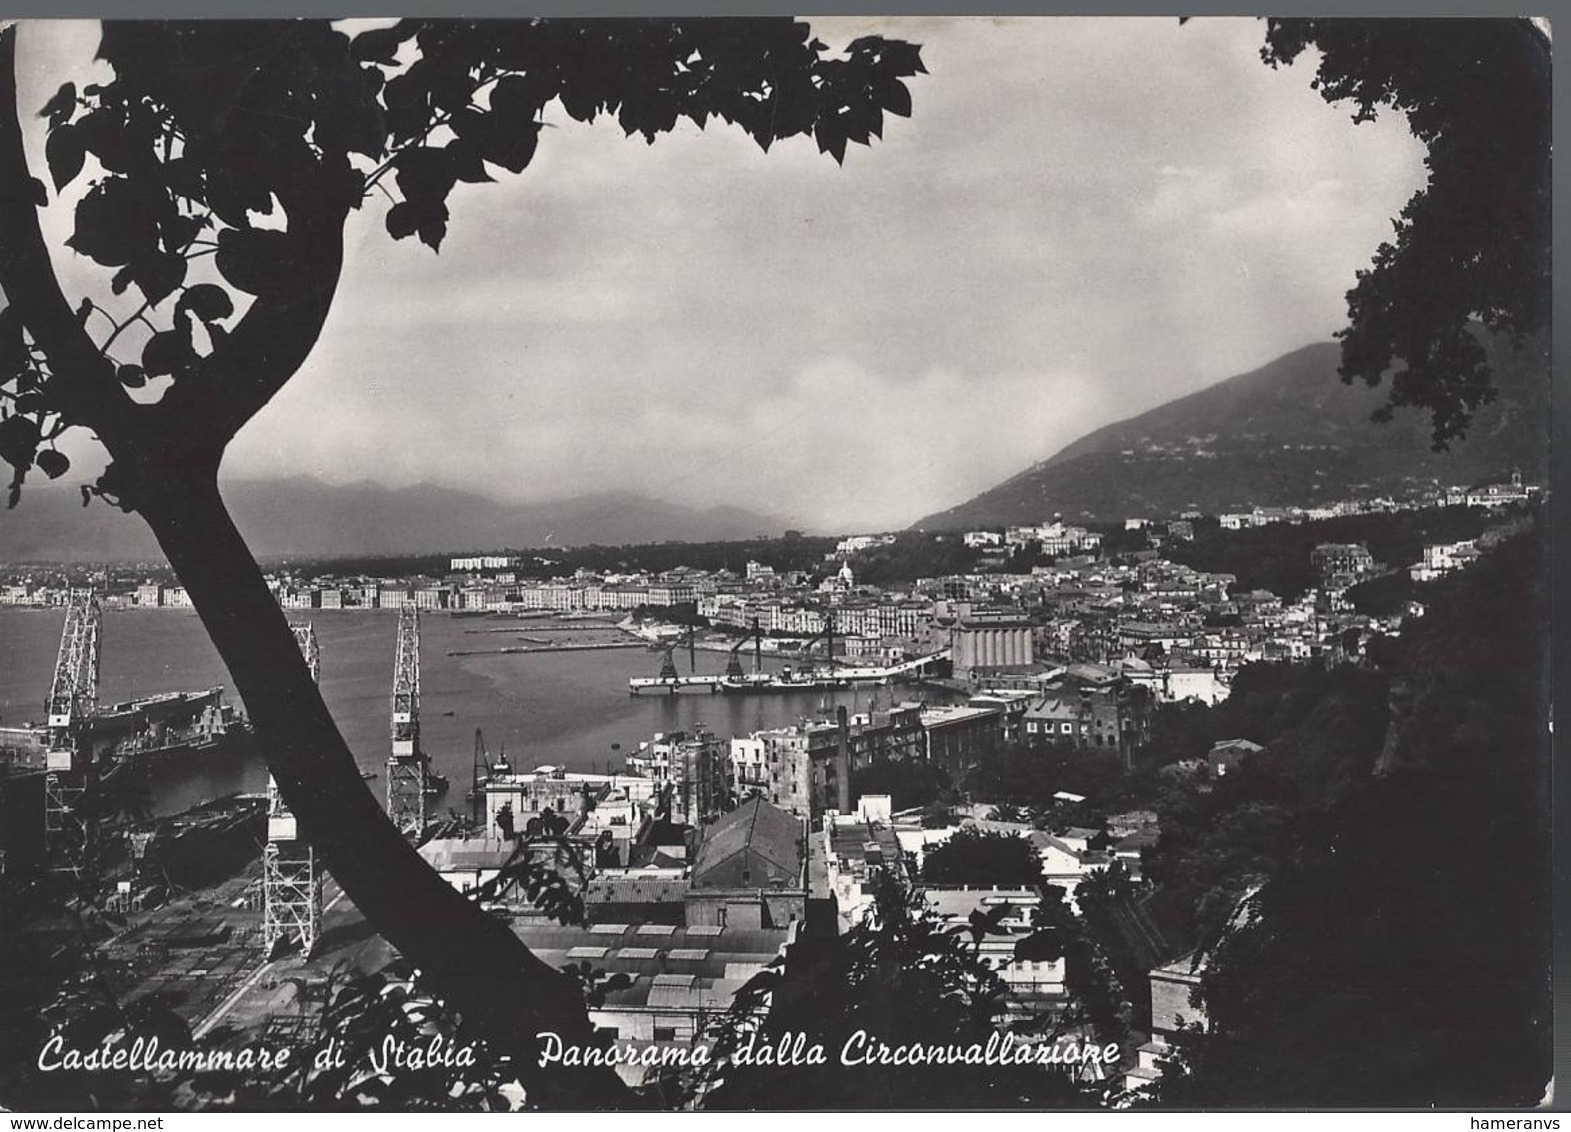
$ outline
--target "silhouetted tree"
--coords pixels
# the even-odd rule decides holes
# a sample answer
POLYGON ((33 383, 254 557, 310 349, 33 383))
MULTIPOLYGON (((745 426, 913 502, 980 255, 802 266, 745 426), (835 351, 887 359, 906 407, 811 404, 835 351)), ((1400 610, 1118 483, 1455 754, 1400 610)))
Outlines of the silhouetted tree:
POLYGON ((1041 883, 1041 866, 1030 841, 1018 835, 988 831, 972 826, 963 826, 945 842, 927 851, 923 859, 922 879, 937 884, 1034 887, 1041 883))
POLYGON ((1268 768, 1270 759, 1319 762, 1318 781, 1277 775, 1283 801, 1268 815, 1257 802, 1209 818, 1217 834, 1209 850, 1187 854, 1195 874, 1252 868, 1247 860, 1210 864, 1203 858, 1252 852, 1268 865, 1269 877, 1243 916, 1222 915, 1228 925, 1211 951, 1203 982, 1208 1033, 1186 1037, 1181 1063, 1156 1086, 1155 1100, 1188 1107, 1405 1106, 1527 1106, 1539 1102, 1552 1069, 1551 1004, 1549 737, 1542 674, 1547 668, 1547 574, 1538 535, 1510 540, 1457 579, 1446 579, 1427 615, 1394 640, 1388 662, 1404 693, 1391 699, 1390 767, 1373 763, 1380 744, 1355 704, 1315 711, 1299 729, 1242 765, 1239 781, 1268 768))
POLYGON ((1352 102, 1357 122, 1373 120, 1382 108, 1403 113, 1413 134, 1427 146, 1428 181, 1402 209, 1393 241, 1382 244, 1348 296, 1349 327, 1342 331, 1342 379, 1374 385, 1389 378, 1391 394, 1375 419, 1389 420, 1394 408, 1411 405, 1430 411, 1436 449, 1464 435, 1475 409, 1493 398, 1492 374, 1485 349, 1469 327, 1472 320, 1520 339, 1549 325, 1551 289, 1551 71, 1549 39, 1527 19, 1269 18, 1262 57, 1269 65, 1290 64, 1310 47, 1320 54, 1314 85, 1328 102, 1352 102))
MULTIPOLYGON (((93 432, 111 457, 106 471, 85 491, 145 518, 236 683, 281 792, 326 866, 368 920, 424 974, 429 986, 496 1042, 533 1051, 539 1029, 586 1041, 590 1030, 579 989, 424 865, 373 800, 216 485, 227 444, 287 383, 310 353, 334 303, 349 215, 383 194, 387 233, 441 247, 454 185, 524 171, 535 154, 544 106, 555 101, 578 122, 612 114, 626 132, 652 141, 683 118, 736 124, 767 150, 776 139, 807 134, 839 162, 850 142, 869 143, 888 113, 910 113, 905 79, 923 70, 917 46, 869 37, 853 41, 840 59, 791 19, 672 21, 404 21, 349 37, 323 21, 104 22, 98 57, 113 76, 79 91, 69 82, 48 102, 46 159, 56 192, 85 173, 96 178, 76 209, 70 248, 109 270, 108 291, 142 296, 128 318, 109 315, 104 294, 68 301, 55 274, 37 215, 48 193, 29 168, 16 104, 16 26, 0 31, 0 283, 9 304, 0 317, 0 456, 13 467, 12 503, 31 470, 56 479, 69 469, 55 442, 71 427, 93 432)), ((609 1070, 540 1073, 528 1055, 520 1057, 533 1102, 560 1106, 616 1103, 623 1093, 609 1070)))
MULTIPOLYGON (((1091 1106, 1097 1096, 1069 1076, 1040 1067, 924 1064, 841 1066, 841 1052, 859 1031, 890 1045, 961 1047, 984 1043, 1003 1026, 1008 988, 979 953, 978 945, 1010 909, 1001 904, 990 917, 977 913, 969 924, 947 925, 929 913, 920 895, 907 892, 887 876, 879 879, 873 916, 837 938, 805 937, 787 947, 782 959, 748 982, 712 1036, 714 1060, 679 1086, 690 1095, 702 1090, 704 1108, 827 1109, 997 1108, 1091 1106), (739 1050, 775 1049, 783 1037, 802 1034, 805 1048, 820 1044, 829 1064, 786 1068, 742 1063, 739 1050)), ((866 1047, 851 1047, 858 1057, 866 1047)))

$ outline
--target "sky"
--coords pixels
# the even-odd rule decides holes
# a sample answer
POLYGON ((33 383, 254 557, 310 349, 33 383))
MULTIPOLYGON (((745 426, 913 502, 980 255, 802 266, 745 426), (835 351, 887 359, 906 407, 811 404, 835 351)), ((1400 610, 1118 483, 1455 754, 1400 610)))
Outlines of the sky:
MULTIPOLYGON (((1255 19, 1036 18, 811 19, 832 48, 870 32, 920 43, 928 74, 911 79, 913 117, 887 119, 883 140, 849 150, 842 168, 806 138, 777 143, 766 156, 738 130, 685 123, 650 147, 606 119, 586 127, 551 105, 537 157, 523 174, 456 188, 442 252, 387 238, 378 201, 352 217, 339 297, 308 364, 231 445, 224 472, 232 480, 309 474, 331 483, 438 484, 521 502, 626 490, 694 506, 741 505, 809 530, 893 529, 971 497, 1095 429, 1329 337, 1345 323, 1345 294, 1424 177, 1423 151, 1398 115, 1359 125, 1312 90, 1313 58, 1273 71, 1259 60, 1264 25, 1255 19)), ((23 105, 41 105, 63 79, 91 74, 92 24, 27 25, 19 38, 23 105)), ((53 255, 69 287, 104 286, 100 269, 58 245, 53 255)), ((47 209, 46 233, 64 240, 72 197, 47 209)))

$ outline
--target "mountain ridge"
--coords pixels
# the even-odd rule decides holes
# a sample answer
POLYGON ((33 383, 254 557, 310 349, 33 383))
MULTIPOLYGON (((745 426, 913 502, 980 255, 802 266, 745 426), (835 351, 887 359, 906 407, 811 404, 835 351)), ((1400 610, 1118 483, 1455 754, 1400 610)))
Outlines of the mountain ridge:
MULTIPOLYGON (((423 484, 395 488, 364 481, 335 486, 308 476, 299 475, 277 480, 228 480, 221 485, 234 520, 256 555, 265 559, 449 552, 498 548, 734 539, 781 532, 785 521, 734 506, 695 508, 646 497, 630 491, 612 491, 523 504, 503 502, 474 491, 423 484)), ((18 508, 0 514, 0 561, 116 561, 161 560, 161 552, 141 519, 96 502, 84 510, 76 489, 51 486, 25 489, 18 508)))
POLYGON ((1112 521, 1134 516, 1158 518, 1194 507, 1208 514, 1259 506, 1312 505, 1361 493, 1401 492, 1426 483, 1466 484, 1519 466, 1527 477, 1543 483, 1548 473, 1549 355, 1546 337, 1534 338, 1517 350, 1499 336, 1480 335, 1496 375, 1497 399, 1478 409, 1468 435, 1442 454, 1431 451, 1428 414, 1412 409, 1399 410, 1390 424, 1374 424, 1368 417, 1386 400, 1387 386, 1345 385, 1336 373, 1341 351, 1335 341, 1309 344, 1261 366, 1095 430, 970 499, 918 521, 914 529, 943 530, 1039 522, 1056 513, 1084 520, 1112 521))

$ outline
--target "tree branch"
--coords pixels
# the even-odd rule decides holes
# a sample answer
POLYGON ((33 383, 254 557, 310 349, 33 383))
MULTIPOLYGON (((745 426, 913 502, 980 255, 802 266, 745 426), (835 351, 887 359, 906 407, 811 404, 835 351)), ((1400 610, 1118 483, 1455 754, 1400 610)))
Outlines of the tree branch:
POLYGON ((81 325, 59 287, 37 217, 36 184, 28 168, 18 110, 15 61, 16 25, 0 30, 0 288, 49 361, 52 376, 49 386, 50 399, 77 422, 95 431, 107 443, 125 428, 138 407, 116 380, 113 364, 102 354, 81 325))
POLYGON ((285 233, 295 254, 286 287, 259 296, 222 344, 198 364, 193 378, 176 383, 157 405, 165 428, 199 431, 217 454, 278 393, 306 360, 319 337, 332 304, 343 263, 343 228, 352 202, 340 181, 325 171, 280 201, 288 219, 285 233))

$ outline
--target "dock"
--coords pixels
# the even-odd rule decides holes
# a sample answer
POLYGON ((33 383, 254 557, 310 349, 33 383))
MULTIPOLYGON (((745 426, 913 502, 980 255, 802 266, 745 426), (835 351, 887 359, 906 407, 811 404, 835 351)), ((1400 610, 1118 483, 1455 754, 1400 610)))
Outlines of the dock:
POLYGON ((950 659, 949 649, 883 667, 863 666, 792 672, 788 669, 778 674, 762 672, 733 676, 721 674, 699 674, 656 677, 634 677, 629 679, 629 695, 730 694, 756 694, 837 689, 890 684, 922 679, 934 673, 940 663, 950 659))
POLYGON ((572 644, 542 644, 515 646, 507 646, 489 649, 471 649, 449 650, 445 655, 453 657, 481 655, 507 655, 534 654, 643 648, 642 642, 626 641, 607 642, 572 644))

